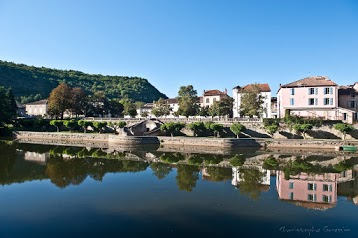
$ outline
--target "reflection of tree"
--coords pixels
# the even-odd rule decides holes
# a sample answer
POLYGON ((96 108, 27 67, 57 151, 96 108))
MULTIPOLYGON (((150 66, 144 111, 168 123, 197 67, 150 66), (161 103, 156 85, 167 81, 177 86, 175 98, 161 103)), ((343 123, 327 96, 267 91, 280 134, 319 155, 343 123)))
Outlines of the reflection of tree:
POLYGON ((46 170, 47 175, 53 183, 59 187, 63 188, 71 184, 73 185, 77 185, 83 182, 86 178, 88 176, 98 181, 102 181, 103 178, 106 173, 115 172, 133 172, 144 171, 148 166, 147 162, 139 161, 129 161, 101 159, 87 158, 80 158, 65 160, 59 155, 51 156, 48 162, 46 170))
POLYGON ((16 159, 16 150, 14 146, 10 146, 8 145, 4 142, 0 141, 0 149, 1 153, 0 164, 0 179, 5 179, 10 173, 15 163, 16 159))
POLYGON ((232 178, 232 170, 231 168, 227 168, 210 166, 206 168, 206 173, 207 173, 211 176, 207 178, 210 180, 213 181, 221 182, 219 181, 231 180, 232 178))
POLYGON ((153 172, 153 176, 154 174, 158 179, 162 179, 164 178, 171 172, 172 168, 170 165, 162 163, 152 163, 150 166, 153 172))
POLYGON ((164 161, 162 162, 170 163, 174 163, 178 162, 182 160, 185 160, 185 156, 183 154, 179 153, 164 153, 160 156, 160 160, 164 161))
POLYGON ((257 169, 253 168, 239 168, 241 182, 240 180, 239 188, 240 186, 240 192, 248 196, 252 199, 256 200, 260 195, 260 188, 262 181, 263 173, 257 169))
POLYGON ((178 164, 180 165, 177 165, 177 174, 176 178, 177 184, 179 189, 182 190, 186 191, 191 192, 196 185, 196 181, 198 180, 199 176, 199 168, 196 166, 182 164, 178 164))
POLYGON ((205 158, 205 164, 217 164, 223 161, 224 159, 222 155, 207 155, 205 158))
POLYGON ((190 156, 188 160, 188 163, 192 165, 200 165, 202 164, 204 160, 204 156, 199 154, 194 154, 190 155, 190 156))

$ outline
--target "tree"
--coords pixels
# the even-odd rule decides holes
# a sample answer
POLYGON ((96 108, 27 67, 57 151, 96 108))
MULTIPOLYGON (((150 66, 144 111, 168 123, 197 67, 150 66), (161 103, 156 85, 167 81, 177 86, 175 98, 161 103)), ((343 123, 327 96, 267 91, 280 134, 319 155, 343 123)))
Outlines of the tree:
POLYGON ((204 106, 206 107, 200 107, 198 115, 201 116, 205 116, 205 117, 210 115, 209 112, 209 106, 204 106))
POLYGON ((70 131, 71 133, 73 129, 77 124, 78 123, 74 120, 65 120, 64 122, 63 120, 63 125, 69 129, 70 131))
POLYGON ((239 138, 239 134, 245 130, 246 128, 245 126, 240 123, 234 123, 230 126, 230 130, 235 134, 237 138, 239 138))
POLYGON ((104 128, 107 124, 107 122, 98 121, 94 121, 96 122, 93 122, 93 126, 100 132, 98 133, 102 133, 104 129, 104 128))
POLYGON ((80 120, 77 122, 79 126, 80 126, 84 129, 84 133, 88 132, 87 131, 87 129, 89 126, 93 126, 93 123, 90 121, 82 120, 80 120))
POLYGON ((265 125, 265 129, 272 137, 273 135, 273 134, 277 132, 279 127, 279 126, 275 124, 270 125, 266 126, 265 125))
POLYGON ((189 86, 181 86, 179 90, 177 100, 178 100, 179 108, 177 114, 180 115, 188 117, 191 116, 197 115, 199 111, 199 105, 196 103, 198 102, 197 91, 195 90, 194 89, 192 85, 187 85, 189 86))
POLYGON ((245 162, 245 158, 241 155, 236 155, 230 159, 230 164, 235 167, 242 166, 245 162))
POLYGON ((122 103, 124 108, 123 112, 125 115, 129 115, 131 117, 135 117, 137 114, 136 106, 134 102, 133 104, 133 101, 128 98, 123 98, 120 102, 122 103))
POLYGON ((241 180, 240 185, 239 183, 240 192, 247 195, 251 198, 255 200, 260 196, 260 188, 263 178, 264 173, 259 170, 260 169, 252 168, 240 168, 239 171, 239 176, 241 180))
POLYGON ((71 102, 71 88, 65 83, 61 83, 61 84, 51 91, 51 92, 48 99, 48 114, 57 118, 59 115, 62 120, 64 115, 65 110, 70 108, 71 102))
POLYGON ((212 116, 225 116, 232 117, 233 113, 233 105, 234 99, 230 97, 224 97, 219 101, 215 101, 211 107, 209 109, 209 114, 212 116))
POLYGON ((76 116, 76 119, 79 115, 83 115, 85 112, 85 110, 84 110, 87 106, 87 100, 85 91, 81 88, 77 87, 71 89, 70 109, 71 113, 76 116))
POLYGON ((339 123, 334 125, 334 129, 335 129, 341 132, 343 136, 343 140, 345 140, 346 134, 355 129, 354 128, 352 125, 344 123, 339 123))
POLYGON ((187 125, 187 128, 193 131, 194 135, 195 136, 196 136, 200 133, 204 131, 205 127, 203 122, 192 122, 194 123, 189 123, 191 124, 187 125))
POLYGON ((293 127, 293 128, 296 132, 297 133, 302 133, 302 134, 305 140, 306 136, 306 133, 314 127, 310 124, 295 124, 293 127))
POLYGON ((118 100, 113 99, 109 101, 109 111, 112 117, 119 117, 121 116, 124 109, 123 103, 122 105, 118 100))
POLYGON ((11 88, 7 89, 3 88, 5 87, 0 86, 0 126, 1 128, 2 124, 8 123, 13 119, 16 117, 16 110, 17 108, 14 96, 12 91, 11 88))
POLYGON ((57 128, 57 132, 61 131, 60 130, 60 128, 63 124, 63 121, 59 120, 51 120, 50 123, 50 125, 55 126, 57 128))
POLYGON ((169 123, 162 124, 160 128, 161 131, 164 131, 171 134, 172 138, 174 134, 174 132, 178 132, 185 127, 185 124, 183 123, 167 122, 169 123))
POLYGON ((105 91, 96 91, 92 96, 91 94, 88 98, 88 103, 89 103, 88 107, 87 112, 86 114, 91 115, 103 117, 105 115, 109 113, 110 109, 109 101, 104 92, 105 91))
POLYGON ((224 125, 216 123, 212 123, 210 126, 210 129, 214 132, 214 136, 217 137, 221 136, 220 135, 221 130, 222 132, 223 126, 224 125))
POLYGON ((167 102, 167 101, 162 98, 159 99, 159 100, 154 103, 154 106, 152 110, 152 114, 156 116, 157 117, 165 116, 170 114, 170 106, 167 102))
POLYGON ((261 117, 265 110, 263 106, 264 101, 265 97, 260 94, 260 88, 258 84, 257 84, 252 85, 252 86, 242 90, 241 98, 240 111, 240 115, 247 116, 251 118, 255 116, 260 117, 261 117))

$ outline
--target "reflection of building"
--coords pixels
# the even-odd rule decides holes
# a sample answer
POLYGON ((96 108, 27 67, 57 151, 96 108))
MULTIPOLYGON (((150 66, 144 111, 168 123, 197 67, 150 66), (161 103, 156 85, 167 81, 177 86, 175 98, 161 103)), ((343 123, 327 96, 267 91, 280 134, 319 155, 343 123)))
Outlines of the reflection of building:
POLYGON ((262 177, 261 175, 259 179, 259 184, 262 185, 266 185, 270 186, 270 170, 263 169, 262 166, 242 166, 238 167, 232 167, 232 185, 237 186, 244 180, 244 176, 241 172, 242 170, 240 169, 257 170, 261 173, 262 177))
POLYGON ((24 160, 34 162, 42 164, 46 164, 47 160, 50 156, 48 152, 44 153, 40 153, 34 152, 26 151, 24 155, 24 160))
POLYGON ((358 166, 355 166, 355 168, 345 171, 344 171, 339 174, 338 191, 338 195, 348 197, 348 199, 351 199, 354 204, 358 205, 358 166))
POLYGON ((295 204, 309 208, 322 210, 330 208, 335 206, 337 201, 337 188, 338 174, 334 173, 314 174, 300 173, 294 176, 289 176, 289 180, 285 179, 285 175, 283 171, 277 171, 276 182, 276 186, 278 193, 280 199, 287 200, 295 201, 295 204))

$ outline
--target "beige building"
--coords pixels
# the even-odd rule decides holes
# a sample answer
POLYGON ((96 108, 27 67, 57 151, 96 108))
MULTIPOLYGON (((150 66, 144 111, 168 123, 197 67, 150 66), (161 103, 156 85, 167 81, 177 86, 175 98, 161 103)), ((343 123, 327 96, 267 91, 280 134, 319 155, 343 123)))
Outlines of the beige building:
POLYGON ((224 91, 216 90, 204 90, 202 98, 202 104, 201 106, 203 107, 210 106, 208 107, 212 106, 215 101, 219 101, 223 98, 224 98, 228 97, 226 88, 224 91))
POLYGON ((41 100, 26 104, 26 114, 29 116, 43 116, 47 114, 48 106, 48 100, 44 99, 46 100, 41 100))

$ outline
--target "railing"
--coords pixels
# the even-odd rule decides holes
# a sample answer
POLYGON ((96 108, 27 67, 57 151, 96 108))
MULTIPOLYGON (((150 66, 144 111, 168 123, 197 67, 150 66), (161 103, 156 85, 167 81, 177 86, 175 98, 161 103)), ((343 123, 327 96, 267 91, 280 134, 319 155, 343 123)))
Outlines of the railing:
MULTIPOLYGON (((179 117, 171 118, 159 117, 157 118, 150 118, 152 119, 157 119, 163 122, 205 122, 209 121, 225 123, 244 122, 262 122, 262 118, 221 118, 215 117, 213 118, 209 117, 197 118, 177 118, 179 117)), ((149 119, 149 118, 110 118, 90 117, 85 117, 84 120, 95 121, 125 121, 129 123, 131 122, 133 123, 138 122, 149 119)))

